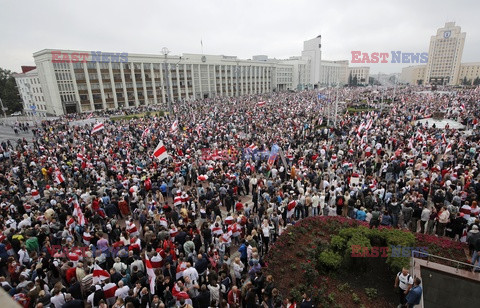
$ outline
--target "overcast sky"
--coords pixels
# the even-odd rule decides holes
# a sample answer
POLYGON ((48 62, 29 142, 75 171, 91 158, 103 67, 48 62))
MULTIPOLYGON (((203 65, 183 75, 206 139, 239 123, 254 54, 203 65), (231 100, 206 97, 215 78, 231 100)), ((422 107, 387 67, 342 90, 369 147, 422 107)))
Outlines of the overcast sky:
MULTIPOLYGON (((44 49, 70 49, 154 54, 159 53, 162 47, 168 47, 175 56, 184 53, 201 53, 201 39, 204 54, 216 54, 233 55, 246 59, 262 54, 277 58, 300 55, 305 40, 322 35, 322 60, 351 60, 351 50, 386 52, 397 50, 404 52, 428 52, 430 37, 448 21, 454 21, 467 33, 462 62, 480 62, 480 24, 478 14, 480 10, 480 0, 454 1, 384 1, 363 1, 269 0, 164 0, 160 1, 144 0, 130 1, 84 0, 80 1, 34 0, 0 0, 0 67, 19 72, 21 65, 34 65, 32 53, 44 49)), ((383 73, 400 72, 403 64, 370 64, 371 73, 383 73)))

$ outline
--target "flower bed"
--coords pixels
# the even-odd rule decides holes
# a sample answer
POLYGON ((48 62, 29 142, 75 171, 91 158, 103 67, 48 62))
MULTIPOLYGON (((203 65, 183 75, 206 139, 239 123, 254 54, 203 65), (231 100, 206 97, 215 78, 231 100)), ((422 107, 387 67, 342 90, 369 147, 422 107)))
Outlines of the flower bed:
POLYGON ((390 247, 386 258, 352 258, 352 246, 357 245, 362 247, 387 246, 427 247, 429 253, 465 262, 464 245, 444 238, 413 233, 406 231, 389 228, 369 229, 367 223, 341 217, 331 217, 319 216, 307 218, 288 228, 271 247, 265 259, 267 265, 266 272, 273 275, 276 285, 284 296, 294 296, 298 302, 303 292, 309 292, 317 305, 336 307, 391 307, 396 297, 392 289, 394 275, 403 266, 408 266, 410 257, 393 257, 390 247), (361 282, 357 281, 356 276, 366 277, 361 282))

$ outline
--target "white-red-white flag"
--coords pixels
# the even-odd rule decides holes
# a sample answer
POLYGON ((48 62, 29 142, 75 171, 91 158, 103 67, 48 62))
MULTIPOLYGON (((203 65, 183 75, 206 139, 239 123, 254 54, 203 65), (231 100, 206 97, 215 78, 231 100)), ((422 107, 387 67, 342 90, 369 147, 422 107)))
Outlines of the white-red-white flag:
POLYGON ((110 278, 110 276, 109 272, 101 268, 99 265, 95 264, 94 266, 93 275, 93 283, 94 285, 100 283, 100 282, 110 278))
POLYGON ((84 155, 80 153, 78 153, 77 156, 77 160, 82 161, 84 160, 84 155))
POLYGON ((156 275, 155 275, 153 267, 150 260, 149 259, 147 254, 145 254, 145 265, 148 276, 148 277, 150 288, 151 295, 155 293, 155 285, 156 275))
POLYGON ((147 137, 148 133, 149 135, 150 129, 149 128, 145 128, 145 129, 142 134, 142 138, 141 136, 142 139, 146 137, 147 137))
POLYGON ((93 134, 100 131, 104 129, 104 124, 102 123, 99 123, 95 124, 91 132, 93 134))
POLYGON ((57 167, 55 170, 55 183, 60 184, 64 182, 65 180, 61 172, 57 167))
POLYGON ((86 118, 86 119, 90 119, 93 115, 93 112, 89 114, 86 118))
POLYGON ((159 144, 157 146, 154 151, 153 156, 161 161, 169 156, 164 145, 162 141, 160 140, 159 144))
POLYGON ((85 220, 85 216, 84 216, 80 206, 76 200, 74 203, 74 205, 73 216, 77 217, 78 224, 82 226, 84 226, 86 221, 85 220))
POLYGON ((178 120, 176 120, 172 123, 171 130, 170 128, 171 133, 176 133, 178 130, 178 120))
POLYGON ((448 154, 446 153, 451 152, 452 148, 452 146, 451 142, 449 142, 445 150, 445 154, 448 154))
POLYGON ((260 107, 265 105, 267 103, 265 101, 261 101, 257 103, 257 107, 258 105, 260 107))

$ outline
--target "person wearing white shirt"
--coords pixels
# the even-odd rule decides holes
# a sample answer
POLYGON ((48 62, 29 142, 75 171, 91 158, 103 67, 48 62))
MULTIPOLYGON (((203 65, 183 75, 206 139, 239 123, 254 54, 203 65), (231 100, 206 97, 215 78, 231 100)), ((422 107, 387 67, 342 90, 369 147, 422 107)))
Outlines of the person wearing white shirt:
POLYGON ((61 308, 65 302, 65 294, 61 292, 62 291, 57 289, 57 290, 54 291, 54 296, 52 296, 50 300, 51 304, 54 308, 61 308))
POLYGON ((319 211, 320 196, 319 198, 318 193, 315 193, 312 197, 312 216, 316 216, 319 215, 319 211))
POLYGON ((197 282, 199 277, 197 270, 193 267, 190 265, 192 264, 188 262, 187 265, 187 270, 186 268, 183 272, 183 276, 185 277, 189 277, 191 282, 197 282))
POLYGON ((17 229, 17 222, 13 218, 9 216, 9 218, 6 222, 5 225, 9 228, 17 229))
POLYGON ((322 192, 319 198, 320 214, 321 215, 323 215, 323 213, 325 206, 325 192, 322 192))
POLYGON ((31 225, 31 221, 30 217, 26 214, 24 214, 23 217, 24 219, 18 224, 17 229, 22 229, 24 227, 30 227, 31 225))
POLYGON ((28 266, 30 262, 30 257, 27 251, 25 246, 23 244, 22 246, 18 253, 19 257, 19 261, 21 265, 28 266))
POLYGON ((121 279, 118 283, 118 287, 116 291, 115 292, 115 297, 119 297, 123 299, 125 299, 128 295, 128 293, 130 289, 128 286, 125 286, 123 281, 121 279))

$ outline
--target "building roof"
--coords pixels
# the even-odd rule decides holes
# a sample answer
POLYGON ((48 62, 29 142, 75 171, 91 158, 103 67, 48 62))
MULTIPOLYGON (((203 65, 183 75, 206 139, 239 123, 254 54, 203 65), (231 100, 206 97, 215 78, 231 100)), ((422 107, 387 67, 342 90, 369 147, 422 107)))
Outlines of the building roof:
POLYGON ((36 66, 21 66, 22 72, 22 73, 26 73, 35 69, 36 69, 36 66))

